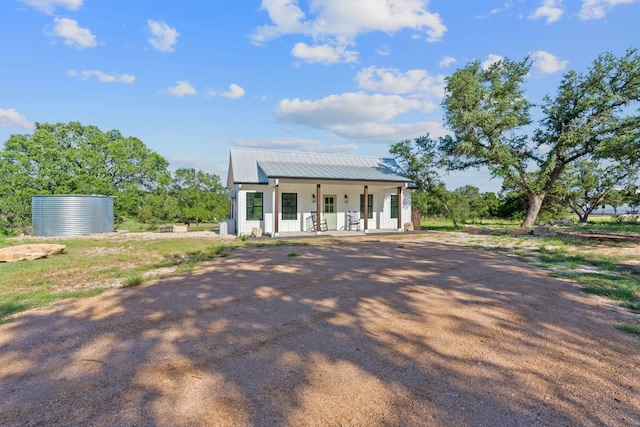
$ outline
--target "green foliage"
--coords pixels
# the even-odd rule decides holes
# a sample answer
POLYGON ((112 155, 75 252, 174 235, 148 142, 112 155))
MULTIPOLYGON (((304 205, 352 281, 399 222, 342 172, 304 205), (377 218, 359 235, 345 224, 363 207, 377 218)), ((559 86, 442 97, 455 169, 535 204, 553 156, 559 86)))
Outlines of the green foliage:
POLYGON ((181 168, 175 171, 169 193, 173 197, 177 200, 178 210, 178 216, 182 222, 217 222, 227 217, 229 210, 229 203, 226 191, 220 180, 219 176, 192 169, 181 168))
POLYGON ((557 187, 561 200, 565 202, 578 217, 580 223, 586 223, 590 214, 601 205, 609 201, 621 205, 623 200, 621 191, 614 192, 614 187, 628 186, 637 180, 638 174, 637 165, 624 158, 613 163, 600 161, 594 158, 583 158, 568 166, 561 178, 557 187), (613 192, 612 196, 607 199, 607 195, 613 192))
POLYGON ((16 313, 30 309, 47 305, 58 300, 72 298, 85 297, 89 297, 97 295, 107 289, 105 288, 92 288, 94 289, 75 291, 54 292, 46 290, 36 290, 0 295, 0 322, 6 317, 16 313))
POLYGON ((144 193, 169 182, 168 162, 156 153, 150 150, 137 138, 124 136, 117 130, 104 132, 93 126, 83 126, 75 121, 67 124, 37 124, 32 135, 11 135, 0 155, 0 174, 3 178, 0 182, 0 205, 1 219, 7 227, 23 227, 31 223, 31 197, 35 195, 64 194, 98 194, 116 196, 114 207, 117 220, 136 215, 144 193))
POLYGON ((454 135, 441 138, 440 147, 451 169, 486 166, 494 176, 502 177, 506 188, 519 188, 528 196, 528 211, 522 226, 529 227, 533 225, 545 199, 567 167, 582 158, 590 158, 637 164, 640 152, 640 118, 635 107, 640 99, 640 58, 636 49, 631 49, 619 58, 606 53, 597 58, 586 74, 579 74, 572 71, 565 74, 555 98, 545 97, 542 107, 543 119, 539 128, 529 135, 531 104, 526 99, 521 88, 532 64, 528 59, 518 62, 505 59, 485 69, 476 61, 457 71, 447 79, 447 95, 444 100, 445 120, 454 135))
POLYGON ((128 278, 123 282, 123 286, 126 287, 133 287, 141 285, 144 281, 144 278, 140 275, 136 274, 128 278))
MULTIPOLYGON (((403 170, 405 175, 413 181, 417 187, 417 193, 427 193, 438 201, 442 207, 447 213, 456 228, 458 227, 455 215, 449 207, 447 203, 448 193, 444 184, 439 177, 436 169, 439 164, 437 146, 434 141, 427 136, 423 136, 414 139, 401 141, 392 145, 389 151, 394 157, 403 170)), ((414 204, 412 208, 420 210, 424 206, 423 203, 429 199, 423 198, 416 201, 421 205, 414 204)))
MULTIPOLYGON (((36 307, 45 306, 54 301, 65 298, 93 296, 115 285, 128 286, 136 286, 144 282, 146 276, 163 267, 176 267, 177 271, 187 271, 201 262, 224 256, 237 245, 230 243, 214 243, 209 239, 188 238, 188 239, 175 238, 175 239, 141 240, 116 239, 112 240, 71 239, 60 242, 67 246, 64 254, 31 262, 8 263, 0 264, 0 323, 5 316, 36 307)), ((15 242, 0 239, 0 246, 6 246, 15 242)))
POLYGON ((616 328, 623 331, 638 335, 640 335, 640 325, 636 324, 623 324, 619 325, 616 325, 616 328))
POLYGON ((134 137, 125 137, 117 130, 104 132, 94 126, 84 126, 76 122, 67 123, 45 124, 37 123, 33 134, 11 136, 0 153, 0 218, 0 228, 3 234, 17 234, 31 223, 31 197, 38 195, 61 194, 98 194, 116 196, 114 200, 115 221, 117 225, 135 218, 148 223, 169 222, 189 222, 218 221, 227 217, 230 205, 219 176, 192 169, 178 169, 171 175, 168 170, 168 162, 158 154, 146 147, 143 142, 134 137))

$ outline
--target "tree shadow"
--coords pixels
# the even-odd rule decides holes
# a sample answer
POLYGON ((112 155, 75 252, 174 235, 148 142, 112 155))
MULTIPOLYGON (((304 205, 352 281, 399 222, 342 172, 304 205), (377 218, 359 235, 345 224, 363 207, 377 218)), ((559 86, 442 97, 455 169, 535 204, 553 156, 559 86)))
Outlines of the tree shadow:
POLYGON ((7 424, 78 425, 522 425, 631 425, 640 418, 638 357, 640 340, 612 328, 612 311, 567 283, 499 254, 417 239, 404 241, 354 241, 347 244, 295 247, 299 256, 289 257, 292 248, 275 246, 241 248, 189 274, 174 276, 139 287, 114 290, 92 299, 59 302, 52 311, 32 311, 19 316, 12 324, 0 325, 0 416, 7 424))

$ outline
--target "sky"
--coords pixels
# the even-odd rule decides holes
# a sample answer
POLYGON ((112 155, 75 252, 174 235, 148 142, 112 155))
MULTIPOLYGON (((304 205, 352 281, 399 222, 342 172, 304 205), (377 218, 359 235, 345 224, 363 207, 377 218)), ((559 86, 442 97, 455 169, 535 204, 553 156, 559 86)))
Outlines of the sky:
MULTIPOLYGON (((620 56, 629 48, 640 47, 640 0, 276 0, 1 0, 0 9, 0 144, 13 134, 31 134, 35 123, 78 122, 136 137, 169 161, 171 169, 189 167, 216 174, 226 183, 230 147, 239 147, 389 157, 388 148, 395 142, 424 135, 438 137, 447 134, 441 107, 447 76, 475 60, 487 65, 504 58, 520 61, 529 55, 533 64, 525 85, 527 99, 539 105, 545 95, 554 95, 564 73, 571 70, 585 73, 598 55, 608 51, 620 56)), ((500 191, 501 180, 491 179, 485 171, 473 170, 442 176, 450 190, 469 184, 483 191, 500 191)))

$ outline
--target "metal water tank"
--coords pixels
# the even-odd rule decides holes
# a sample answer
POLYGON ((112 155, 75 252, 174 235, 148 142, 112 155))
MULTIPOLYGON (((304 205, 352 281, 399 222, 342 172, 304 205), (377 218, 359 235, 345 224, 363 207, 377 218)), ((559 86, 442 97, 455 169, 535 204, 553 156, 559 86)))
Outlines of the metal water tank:
POLYGON ((69 236, 110 232, 114 232, 114 197, 99 195, 47 195, 32 197, 32 218, 33 234, 39 236, 69 236))

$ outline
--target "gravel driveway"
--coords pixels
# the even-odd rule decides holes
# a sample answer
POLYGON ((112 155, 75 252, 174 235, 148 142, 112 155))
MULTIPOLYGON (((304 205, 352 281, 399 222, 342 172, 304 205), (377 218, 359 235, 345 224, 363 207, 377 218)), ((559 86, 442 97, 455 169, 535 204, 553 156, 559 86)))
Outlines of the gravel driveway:
POLYGON ((94 298, 58 302, 51 309, 26 312, 0 327, 0 425, 82 426, 145 425, 171 426, 202 425, 225 426, 464 426, 640 426, 640 338, 613 328, 624 313, 599 297, 584 294, 573 284, 553 278, 500 253, 473 250, 424 237, 418 239, 369 241, 352 239, 325 246, 249 247, 232 251, 228 257, 217 259, 190 274, 170 277, 135 288, 115 289, 94 298))

